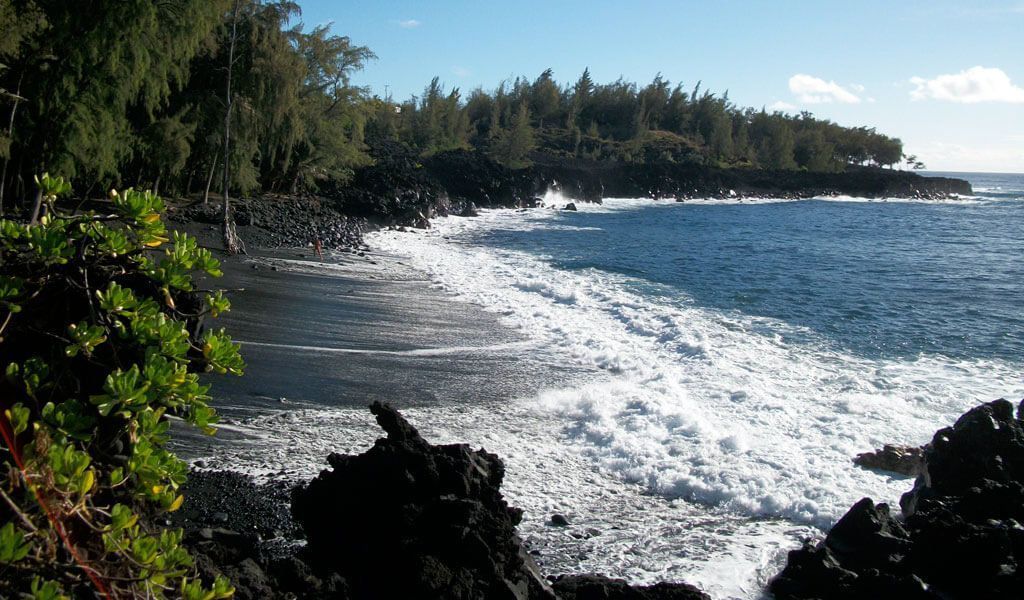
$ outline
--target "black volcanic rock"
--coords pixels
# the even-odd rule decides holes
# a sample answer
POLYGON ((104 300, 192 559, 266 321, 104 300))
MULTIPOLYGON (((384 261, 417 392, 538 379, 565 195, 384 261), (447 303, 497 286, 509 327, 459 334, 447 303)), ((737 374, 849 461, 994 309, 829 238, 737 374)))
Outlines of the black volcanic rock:
POLYGON ((397 142, 379 142, 370 149, 376 163, 357 171, 351 183, 327 192, 344 214, 368 218, 384 225, 409 225, 420 219, 449 214, 465 215, 468 202, 481 207, 539 207, 541 197, 551 189, 574 201, 600 202, 604 197, 645 197, 682 200, 697 197, 767 197, 796 198, 842 194, 867 197, 899 197, 930 198, 973 193, 966 180, 921 176, 915 173, 887 169, 850 166, 840 173, 747 169, 722 169, 692 162, 653 161, 636 163, 600 161, 534 153, 532 166, 512 170, 494 161, 485 152, 461 149, 441 152, 425 158, 397 142))
POLYGON ((332 467, 294 494, 293 515, 303 526, 307 540, 304 558, 321 570, 331 570, 345 578, 356 598, 449 598, 454 599, 555 598, 524 550, 515 531, 522 512, 507 505, 499 491, 505 468, 497 456, 459 444, 436 446, 427 443, 407 421, 390 406, 376 403, 370 408, 389 437, 377 440, 373 448, 359 456, 330 455, 328 462, 332 467))
POLYGON ((902 523, 889 515, 888 506, 862 499, 836 524, 822 543, 790 552, 787 566, 768 586, 778 600, 822 598, 911 598, 974 599, 1021 598, 1024 584, 1024 426, 1020 418, 1024 404, 1017 410, 1003 399, 972 408, 951 427, 939 430, 924 451, 924 467, 912 490, 900 499, 905 519, 902 523))
POLYGON ((558 578, 552 589, 525 551, 515 530, 523 512, 508 506, 500 492, 505 467, 497 456, 462 444, 433 445, 424 440, 415 428, 389 405, 374 403, 370 408, 387 435, 361 456, 332 455, 328 459, 331 467, 294 494, 292 511, 305 532, 307 544, 295 560, 297 566, 310 568, 309 579, 321 587, 338 580, 331 589, 342 590, 357 599, 417 598, 449 600, 590 600, 707 600, 707 596, 688 584, 662 583, 651 586, 630 586, 626 582, 597 575, 577 575, 558 578))
POLYGON ((854 458, 854 463, 865 468, 882 470, 906 475, 915 476, 920 474, 924 465, 923 448, 914 446, 900 446, 885 444, 883 448, 875 451, 859 454, 854 458))

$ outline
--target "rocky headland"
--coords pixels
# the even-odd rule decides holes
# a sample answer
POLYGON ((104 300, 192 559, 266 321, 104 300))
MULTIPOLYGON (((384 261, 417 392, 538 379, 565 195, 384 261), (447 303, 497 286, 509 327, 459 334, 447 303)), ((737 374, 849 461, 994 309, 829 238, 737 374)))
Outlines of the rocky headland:
MULTIPOLYGON (((681 201, 698 198, 776 198, 793 199, 841 195, 872 198, 892 197, 930 199, 949 198, 973 193, 970 184, 964 180, 940 177, 925 177, 907 171, 851 166, 841 172, 780 171, 711 167, 698 164, 665 162, 633 163, 568 159, 537 152, 531 166, 515 170, 504 167, 480 152, 453 150, 423 158, 401 144, 383 143, 372 149, 374 164, 358 170, 350 182, 325 188, 319 196, 284 196, 271 194, 234 201, 234 216, 241 238, 249 244, 270 248, 308 246, 318 240, 327 248, 361 250, 363 233, 384 227, 428 228, 435 216, 475 216, 478 208, 532 208, 541 206, 546 192, 555 190, 568 201, 600 202, 605 198, 648 198, 681 201)), ((180 203, 172 206, 171 220, 181 226, 205 226, 213 231, 223 218, 219 203, 214 199, 210 204, 180 203)), ((576 208, 569 203, 554 208, 576 208)))

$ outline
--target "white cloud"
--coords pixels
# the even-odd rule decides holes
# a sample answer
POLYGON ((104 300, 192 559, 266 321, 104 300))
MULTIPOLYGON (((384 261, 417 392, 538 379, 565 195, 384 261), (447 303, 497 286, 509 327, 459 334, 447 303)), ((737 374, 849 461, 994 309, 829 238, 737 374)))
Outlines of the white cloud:
POLYGON ((929 141, 921 143, 908 143, 905 152, 909 154, 916 154, 927 166, 929 170, 951 171, 1024 172, 1024 148, 1013 142, 1013 136, 1009 136, 1005 141, 997 140, 983 146, 978 146, 938 141, 929 141))
POLYGON ((772 112, 779 111, 786 112, 791 111, 795 111, 797 107, 791 104, 780 100, 775 102, 768 107, 772 112))
POLYGON ((807 74, 795 74, 789 80, 789 89, 797 98, 801 102, 809 104, 831 103, 835 102, 853 104, 861 102, 861 98, 849 90, 832 81, 827 81, 807 74))
POLYGON ((932 79, 914 77, 909 80, 915 87, 910 93, 912 100, 933 99, 968 104, 986 102, 1024 103, 1024 89, 1013 84, 1007 74, 999 68, 986 68, 979 65, 954 74, 945 74, 932 79))
POLYGON ((465 67, 456 65, 452 67, 452 73, 456 76, 460 78, 464 78, 468 77, 472 75, 472 71, 465 67))
POLYGON ((407 20, 403 20, 398 23, 399 27, 406 29, 411 29, 418 28, 422 23, 415 19, 409 19, 407 20))

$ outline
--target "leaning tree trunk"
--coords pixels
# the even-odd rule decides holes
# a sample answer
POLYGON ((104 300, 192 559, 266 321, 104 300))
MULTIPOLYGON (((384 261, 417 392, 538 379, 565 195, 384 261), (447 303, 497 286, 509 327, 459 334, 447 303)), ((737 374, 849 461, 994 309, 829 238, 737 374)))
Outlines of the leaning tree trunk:
MULTIPOLYGON (((16 113, 19 103, 22 99, 20 95, 22 82, 24 73, 19 76, 19 79, 16 91, 12 98, 13 104, 9 114, 9 120, 6 134, 9 142, 13 140, 13 131, 16 113)), ((10 158, 8 151, 8 156, 4 158, 2 170, 0 170, 0 217, 5 214, 4 204, 5 186, 10 158)))
POLYGON ((40 187, 37 191, 30 221, 30 225, 36 225, 39 223, 39 219, 42 205, 42 190, 40 187))
POLYGON ((240 0, 234 0, 232 12, 232 24, 227 67, 225 102, 226 107, 225 114, 223 149, 224 158, 223 179, 223 235, 225 248, 229 255, 234 255, 244 251, 237 233, 235 223, 231 213, 229 192, 230 176, 230 127, 232 108, 232 77, 237 34, 238 6, 240 0))
POLYGON ((203 205, 206 206, 209 202, 209 196, 212 183, 218 164, 219 155, 215 151, 213 162, 211 166, 203 196, 203 205))

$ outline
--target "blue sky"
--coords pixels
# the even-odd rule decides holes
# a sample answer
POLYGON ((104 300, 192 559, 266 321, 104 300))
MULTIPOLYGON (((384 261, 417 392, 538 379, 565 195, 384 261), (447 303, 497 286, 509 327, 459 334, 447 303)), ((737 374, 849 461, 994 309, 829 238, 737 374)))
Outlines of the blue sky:
POLYGON ((333 21, 333 31, 371 48, 378 56, 354 81, 383 96, 386 88, 397 99, 419 93, 435 74, 450 87, 492 89, 502 80, 524 74, 532 79, 549 67, 560 82, 573 81, 588 66, 597 82, 623 77, 645 84, 657 74, 690 87, 699 80, 712 91, 729 91, 730 98, 739 105, 798 111, 804 109, 846 125, 867 125, 904 140, 907 153, 915 153, 933 170, 1024 172, 1024 0, 959 2, 937 1, 775 1, 771 2, 634 0, 626 2, 568 0, 487 2, 446 0, 299 0, 307 26, 333 21))

